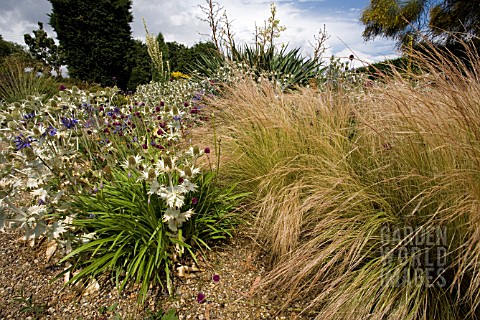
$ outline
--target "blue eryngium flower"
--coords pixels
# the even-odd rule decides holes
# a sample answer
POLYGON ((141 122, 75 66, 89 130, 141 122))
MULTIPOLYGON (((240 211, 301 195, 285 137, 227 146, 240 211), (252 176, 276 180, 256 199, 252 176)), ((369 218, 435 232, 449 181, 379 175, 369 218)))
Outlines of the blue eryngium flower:
POLYGON ((57 129, 55 127, 51 126, 49 126, 46 131, 50 136, 55 136, 57 132, 57 129))
POLYGON ((65 117, 61 119, 61 121, 64 127, 68 129, 72 129, 73 128, 78 124, 78 120, 74 118, 65 118, 65 117))
POLYGON ((14 142, 16 146, 16 150, 20 150, 27 147, 31 147, 31 142, 36 141, 31 137, 24 137, 23 134, 18 135, 20 136, 15 137, 14 142))
POLYGON ((30 112, 32 113, 29 113, 23 116, 24 120, 29 120, 35 117, 35 112, 30 112))

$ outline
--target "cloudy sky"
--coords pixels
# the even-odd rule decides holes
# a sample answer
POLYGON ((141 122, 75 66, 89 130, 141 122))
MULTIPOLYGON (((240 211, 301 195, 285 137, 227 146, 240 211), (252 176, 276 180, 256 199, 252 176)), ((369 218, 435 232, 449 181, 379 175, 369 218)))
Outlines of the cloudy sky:
MULTIPOLYGON (((286 28, 278 42, 289 43, 289 47, 301 47, 306 56, 313 50, 310 44, 315 42, 315 37, 324 25, 330 38, 327 42, 327 56, 347 57, 352 54, 367 62, 383 60, 397 55, 394 42, 381 38, 365 43, 361 35, 363 27, 359 20, 361 12, 368 4, 370 0, 275 0, 277 7, 277 17, 286 28)), ((146 34, 141 19, 145 19, 149 32, 155 34, 162 32, 166 41, 175 41, 190 46, 197 42, 208 40, 209 28, 207 23, 200 19, 206 18, 199 5, 206 6, 206 0, 133 0, 132 12, 134 20, 131 26, 133 37, 144 40, 146 34)), ((51 3, 46 0, 0 0, 0 33, 5 40, 23 44, 23 35, 38 28, 37 21, 44 22, 44 28, 51 37, 56 35, 48 24, 48 15, 51 11, 51 3)), ((231 22, 237 43, 253 41, 255 25, 262 26, 270 15, 270 0, 217 0, 223 8, 231 22)))

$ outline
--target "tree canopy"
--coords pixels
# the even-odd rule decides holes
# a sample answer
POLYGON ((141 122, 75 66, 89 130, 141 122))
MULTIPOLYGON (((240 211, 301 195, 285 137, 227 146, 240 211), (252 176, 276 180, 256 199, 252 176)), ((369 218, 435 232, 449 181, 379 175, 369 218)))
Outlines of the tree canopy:
POLYGON ((2 62, 8 56, 16 54, 22 56, 23 58, 27 58, 28 56, 23 47, 15 43, 7 41, 4 40, 2 35, 0 35, 0 62, 2 62))
POLYGON ((64 61, 62 52, 59 48, 55 43, 54 39, 48 37, 47 33, 43 29, 43 22, 38 22, 39 29, 33 31, 34 36, 33 37, 29 34, 25 34, 24 37, 25 42, 29 49, 30 53, 34 59, 42 63, 45 67, 45 70, 48 74, 53 68, 57 75, 61 75, 60 69, 64 61))
POLYGON ((480 36, 480 0, 370 0, 370 4, 364 9, 360 19, 365 26, 363 36, 367 41, 378 36, 382 36, 395 39, 401 44, 417 37, 421 34, 437 41, 446 43, 455 41, 456 37, 467 38, 474 36, 480 36))
POLYGON ((166 42, 162 33, 160 32, 156 38, 159 48, 163 55, 164 60, 168 61, 170 70, 173 71, 179 71, 187 74, 192 72, 201 61, 200 56, 203 53, 209 55, 219 53, 214 43, 210 41, 206 42, 199 42, 190 47, 184 45, 175 41, 166 42))
POLYGON ((132 4, 132 0, 49 0, 52 5, 52 12, 50 16, 50 24, 56 32, 61 47, 65 53, 65 59, 70 76, 82 80, 99 83, 106 86, 118 85, 121 89, 126 89, 132 68, 128 54, 131 50, 134 44, 131 34, 130 24, 133 19, 130 9, 132 4))

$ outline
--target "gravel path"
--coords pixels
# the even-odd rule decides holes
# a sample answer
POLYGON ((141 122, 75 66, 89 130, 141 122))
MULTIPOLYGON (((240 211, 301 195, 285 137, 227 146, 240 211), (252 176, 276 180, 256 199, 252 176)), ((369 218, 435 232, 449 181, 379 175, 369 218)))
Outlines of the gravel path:
POLYGON ((50 282, 61 270, 55 263, 45 261, 46 242, 31 248, 19 240, 20 234, 9 230, 0 233, 0 319, 159 319, 158 315, 164 310, 175 309, 179 319, 196 319, 203 320, 223 319, 304 319, 297 316, 296 312, 290 311, 280 313, 278 306, 259 294, 255 294, 257 285, 266 274, 265 260, 259 249, 252 240, 244 235, 238 235, 227 243, 214 247, 205 260, 199 261, 201 271, 182 278, 175 278, 175 297, 170 297, 159 290, 151 290, 145 304, 140 307, 136 302, 137 297, 135 287, 120 293, 107 281, 99 280, 100 289, 87 296, 83 288, 63 287, 63 279, 50 282), (204 293, 204 302, 197 302, 199 293, 204 293))

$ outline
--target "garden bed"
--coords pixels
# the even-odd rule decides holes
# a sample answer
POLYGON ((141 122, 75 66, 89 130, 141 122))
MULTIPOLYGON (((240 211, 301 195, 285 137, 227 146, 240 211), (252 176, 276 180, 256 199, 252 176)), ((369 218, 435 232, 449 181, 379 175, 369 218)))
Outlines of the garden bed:
POLYGON ((264 277, 266 270, 265 259, 261 250, 247 234, 239 235, 209 252, 207 261, 201 259, 200 264, 201 271, 188 277, 175 279, 175 295, 170 297, 159 289, 150 290, 145 305, 137 305, 137 290, 131 288, 119 293, 111 283, 100 281, 100 289, 86 296, 83 291, 84 287, 63 287, 63 278, 49 283, 60 271, 60 267, 51 262, 45 262, 45 254, 46 242, 32 248, 19 239, 21 235, 17 231, 0 232, 0 269, 0 319, 128 319, 161 319, 162 311, 174 308, 179 319, 302 319, 297 316, 298 311, 290 310, 279 313, 279 306, 268 303, 265 297, 255 295, 257 283, 264 277), (199 293, 204 293, 205 299, 201 302, 197 302, 199 293), (219 275, 218 281, 213 281, 212 275, 219 275))

